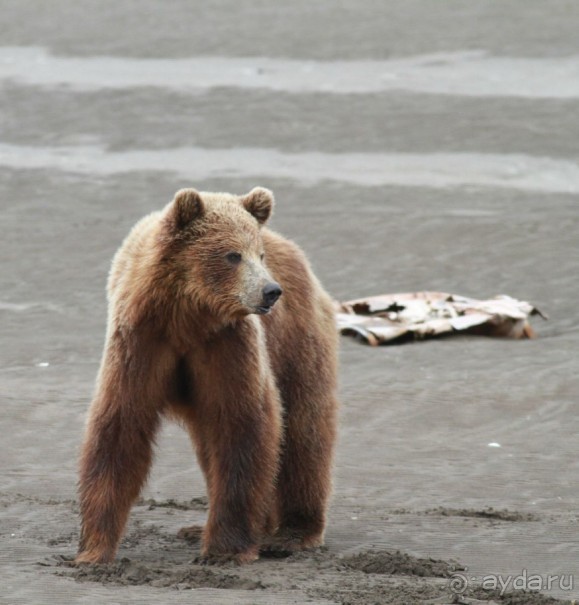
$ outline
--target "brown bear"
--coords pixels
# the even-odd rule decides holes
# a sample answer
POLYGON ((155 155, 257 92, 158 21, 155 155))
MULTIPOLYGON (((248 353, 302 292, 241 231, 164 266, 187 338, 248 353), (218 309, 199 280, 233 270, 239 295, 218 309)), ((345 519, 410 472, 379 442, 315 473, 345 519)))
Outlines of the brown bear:
POLYGON ((155 435, 163 416, 175 419, 187 429, 206 480, 209 503, 208 519, 202 534, 202 556, 209 560, 232 559, 240 563, 256 560, 260 550, 276 549, 292 551, 322 544, 331 484, 331 465, 336 433, 337 333, 332 302, 312 272, 300 248, 264 226, 273 210, 273 193, 260 187, 243 196, 182 189, 162 211, 152 213, 135 225, 114 258, 108 282, 109 312, 105 347, 81 455, 79 487, 82 525, 77 563, 101 563, 113 560, 131 508, 146 479, 151 465, 155 435))

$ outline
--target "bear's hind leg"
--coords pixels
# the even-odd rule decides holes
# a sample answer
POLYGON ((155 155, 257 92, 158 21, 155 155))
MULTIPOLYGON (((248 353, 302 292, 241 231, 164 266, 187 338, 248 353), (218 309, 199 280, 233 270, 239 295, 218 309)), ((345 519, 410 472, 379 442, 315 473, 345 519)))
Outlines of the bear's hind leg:
POLYGON ((281 466, 277 483, 277 501, 279 524, 276 533, 263 543, 262 551, 291 552, 323 545, 323 536, 326 523, 326 513, 331 491, 331 471, 336 430, 337 403, 333 390, 312 392, 301 387, 297 381, 292 381, 292 385, 284 389, 283 398, 287 402, 285 436, 282 449, 281 466))
MULTIPOLYGON (((187 430, 196 455, 197 460, 207 483, 209 470, 209 460, 210 456, 200 430, 201 423, 196 418, 196 407, 190 403, 177 405, 173 403, 169 408, 169 415, 187 430)), ((205 527, 201 525, 195 524, 180 528, 177 533, 177 538, 182 539, 191 544, 196 544, 201 541, 205 527)))

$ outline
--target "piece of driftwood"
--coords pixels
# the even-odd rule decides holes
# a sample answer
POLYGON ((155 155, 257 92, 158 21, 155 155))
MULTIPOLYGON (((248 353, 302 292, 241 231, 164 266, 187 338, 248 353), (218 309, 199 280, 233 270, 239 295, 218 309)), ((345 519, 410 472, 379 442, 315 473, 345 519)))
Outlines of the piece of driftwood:
POLYGON ((419 340, 457 333, 462 333, 519 339, 536 337, 527 319, 533 315, 545 316, 531 304, 504 295, 485 300, 479 300, 453 294, 438 292, 418 292, 414 293, 387 294, 336 303, 338 329, 341 334, 353 336, 362 342, 375 346, 385 344, 395 344, 409 340, 419 340))

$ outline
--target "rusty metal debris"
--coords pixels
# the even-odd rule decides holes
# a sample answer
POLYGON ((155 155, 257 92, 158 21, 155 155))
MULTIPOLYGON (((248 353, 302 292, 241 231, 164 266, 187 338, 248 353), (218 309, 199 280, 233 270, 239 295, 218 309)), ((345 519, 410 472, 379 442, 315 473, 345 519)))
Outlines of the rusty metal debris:
POLYGON ((452 334, 461 333, 520 339, 534 338, 535 334, 527 319, 534 314, 547 319, 545 315, 531 304, 503 295, 486 300, 479 300, 458 295, 439 292, 411 293, 387 294, 336 303, 338 329, 341 334, 353 336, 362 342, 374 346, 399 343, 410 340, 418 340, 452 334))

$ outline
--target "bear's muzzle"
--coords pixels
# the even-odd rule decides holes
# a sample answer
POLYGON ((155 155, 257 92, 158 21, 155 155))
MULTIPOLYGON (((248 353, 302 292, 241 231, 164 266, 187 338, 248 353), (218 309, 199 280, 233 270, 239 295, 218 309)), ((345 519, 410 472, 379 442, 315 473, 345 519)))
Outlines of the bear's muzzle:
POLYGON ((276 282, 270 282, 263 287, 262 294, 262 299, 261 303, 257 308, 257 314, 265 314, 269 313, 274 304, 275 304, 283 292, 280 285, 276 282))

